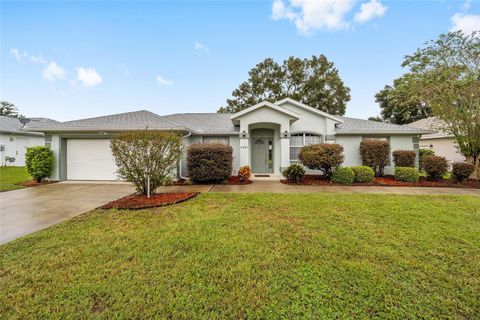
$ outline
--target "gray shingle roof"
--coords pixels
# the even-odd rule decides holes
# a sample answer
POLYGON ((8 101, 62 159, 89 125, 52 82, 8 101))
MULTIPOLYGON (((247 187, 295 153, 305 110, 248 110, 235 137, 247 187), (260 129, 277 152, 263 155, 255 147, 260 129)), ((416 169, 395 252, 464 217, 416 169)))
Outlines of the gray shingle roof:
POLYGON ((234 126, 233 122, 230 118, 232 114, 208 113, 178 113, 164 116, 162 117, 175 122, 186 128, 190 129, 196 133, 209 134, 236 134, 239 132, 239 128, 234 126))
POLYGON ((354 118, 339 116, 337 117, 345 121, 337 125, 335 130, 337 134, 382 134, 386 133, 407 134, 417 134, 428 133, 432 132, 420 128, 416 128, 405 125, 399 125, 382 122, 373 121, 354 118))
POLYGON ((434 117, 430 117, 428 118, 422 119, 408 124, 408 126, 419 128, 437 131, 435 132, 430 134, 426 134, 422 135, 422 139, 448 138, 452 137, 453 136, 444 132, 440 129, 438 129, 442 127, 442 121, 434 117))
POLYGON ((185 128, 176 123, 149 111, 142 110, 140 111, 130 112, 118 114, 97 117, 77 120, 57 123, 49 126, 31 128, 31 130, 40 131, 87 131, 110 130, 121 131, 149 129, 166 130, 184 130, 185 128))
POLYGON ((42 136, 42 133, 36 132, 31 132, 24 130, 22 130, 23 126, 19 119, 5 116, 0 116, 0 132, 11 133, 30 135, 33 135, 42 136))

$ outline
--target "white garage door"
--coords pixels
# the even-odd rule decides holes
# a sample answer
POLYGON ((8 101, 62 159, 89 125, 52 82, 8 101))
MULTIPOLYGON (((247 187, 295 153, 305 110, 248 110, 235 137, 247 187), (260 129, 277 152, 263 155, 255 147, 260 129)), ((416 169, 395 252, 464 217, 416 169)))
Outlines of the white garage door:
POLYGON ((116 170, 117 168, 110 150, 110 140, 106 139, 67 139, 67 180, 117 180, 116 170))

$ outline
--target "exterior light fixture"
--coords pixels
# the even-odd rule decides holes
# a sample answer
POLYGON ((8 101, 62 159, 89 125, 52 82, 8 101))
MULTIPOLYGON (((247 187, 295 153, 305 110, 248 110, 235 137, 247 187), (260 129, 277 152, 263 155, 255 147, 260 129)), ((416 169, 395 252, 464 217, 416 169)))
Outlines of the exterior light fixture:
POLYGON ((284 132, 284 137, 287 138, 288 136, 288 132, 286 129, 284 132))
POLYGON ((242 134, 242 138, 246 138, 247 134, 245 130, 243 130, 241 134, 242 134))

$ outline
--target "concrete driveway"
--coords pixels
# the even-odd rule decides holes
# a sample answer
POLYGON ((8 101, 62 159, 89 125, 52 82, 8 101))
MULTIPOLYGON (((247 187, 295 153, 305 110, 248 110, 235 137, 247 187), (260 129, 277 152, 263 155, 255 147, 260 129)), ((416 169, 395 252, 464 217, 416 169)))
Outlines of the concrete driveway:
POLYGON ((48 227, 62 221, 91 210, 109 202, 134 192, 134 188, 130 184, 116 183, 79 183, 63 182, 31 188, 28 188, 0 193, 0 243, 4 243, 14 239, 48 227))

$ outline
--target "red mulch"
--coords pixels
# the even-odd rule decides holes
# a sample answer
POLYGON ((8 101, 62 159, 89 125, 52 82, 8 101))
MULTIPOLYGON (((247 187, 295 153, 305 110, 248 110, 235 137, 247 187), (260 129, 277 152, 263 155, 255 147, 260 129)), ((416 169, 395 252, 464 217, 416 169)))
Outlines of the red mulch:
MULTIPOLYGON (((421 176, 417 183, 413 183, 398 181, 392 176, 387 176, 383 177, 378 177, 371 183, 355 183, 350 186, 396 186, 419 187, 440 187, 463 188, 480 188, 480 181, 476 180, 465 180, 464 182, 460 183, 450 180, 443 179, 435 180, 429 180, 421 176)), ((306 175, 304 179, 303 185, 317 185, 329 186, 341 185, 332 182, 326 178, 320 175, 306 175)), ((292 184, 285 180, 281 180, 281 182, 287 184, 292 184)))
POLYGON ((102 209, 140 209, 156 207, 171 205, 185 201, 194 197, 199 193, 193 192, 180 192, 178 193, 164 193, 152 194, 149 199, 146 195, 141 195, 135 194, 127 196, 111 202, 98 208, 102 209))
POLYGON ((37 182, 36 180, 33 180, 24 182, 16 183, 16 185, 28 187, 33 187, 50 184, 59 182, 57 181, 49 181, 43 180, 45 181, 37 182))
POLYGON ((237 176, 232 176, 228 178, 227 183, 227 184, 232 185, 243 185, 250 184, 253 182, 250 180, 245 180, 247 181, 239 180, 241 179, 237 176))

